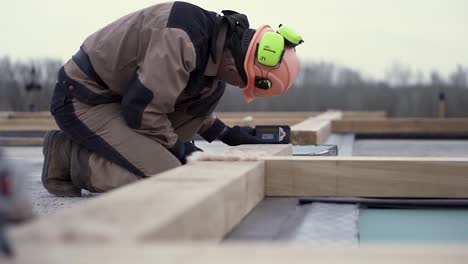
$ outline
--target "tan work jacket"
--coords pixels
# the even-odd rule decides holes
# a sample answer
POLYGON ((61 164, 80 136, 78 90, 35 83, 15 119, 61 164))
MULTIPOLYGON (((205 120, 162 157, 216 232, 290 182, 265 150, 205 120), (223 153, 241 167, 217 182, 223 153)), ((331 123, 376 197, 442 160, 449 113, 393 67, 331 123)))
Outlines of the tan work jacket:
POLYGON ((222 53, 226 36, 226 29, 217 29, 218 34, 214 35, 219 17, 216 13, 204 10, 192 4, 181 2, 170 2, 156 5, 140 10, 121 18, 96 32, 87 38, 78 52, 64 67, 66 73, 78 87, 72 91, 72 96, 85 103, 92 105, 120 101, 125 119, 129 126, 161 143, 168 148, 174 145, 177 139, 173 125, 169 117, 175 113, 184 113, 194 117, 206 116, 205 129, 214 120, 210 115, 224 92, 225 84, 215 78, 222 53))

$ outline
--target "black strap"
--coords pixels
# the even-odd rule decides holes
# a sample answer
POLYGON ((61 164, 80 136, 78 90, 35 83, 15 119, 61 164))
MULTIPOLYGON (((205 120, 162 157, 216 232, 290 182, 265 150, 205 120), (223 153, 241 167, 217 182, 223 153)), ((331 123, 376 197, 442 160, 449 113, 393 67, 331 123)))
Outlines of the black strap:
POLYGON ((108 89, 109 89, 108 85, 102 80, 96 72, 91 62, 87 53, 83 50, 83 46, 81 46, 79 50, 72 58, 78 66, 88 77, 89 78, 93 80, 102 87, 108 89))
POLYGON ((249 22, 247 16, 230 10, 222 10, 223 15, 217 23, 226 24, 228 28, 225 46, 230 50, 235 62, 238 71, 244 83, 247 83, 247 75, 244 68, 244 62, 247 50, 254 33, 255 33, 255 30, 249 28, 249 22))

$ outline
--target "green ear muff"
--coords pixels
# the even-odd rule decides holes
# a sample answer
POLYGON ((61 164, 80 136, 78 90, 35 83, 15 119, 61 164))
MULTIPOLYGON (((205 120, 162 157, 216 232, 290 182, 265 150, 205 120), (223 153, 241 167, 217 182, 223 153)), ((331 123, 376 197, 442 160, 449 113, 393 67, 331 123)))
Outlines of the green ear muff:
MULTIPOLYGON (((285 46, 294 48, 298 45, 304 42, 299 34, 290 27, 280 25, 277 32, 265 32, 258 44, 256 52, 257 58, 257 62, 262 65, 269 67, 276 67, 280 64, 285 51, 285 46)), ((256 76, 255 79, 255 86, 260 89, 266 90, 270 89, 273 85, 272 81, 268 78, 256 76)))
POLYGON ((280 63, 285 50, 285 46, 294 47, 304 42, 302 38, 296 31, 291 28, 287 26, 280 25, 277 32, 266 32, 263 36, 258 45, 257 54, 257 60, 260 64, 271 67, 276 67, 280 63))
POLYGON ((277 66, 280 62, 284 51, 284 38, 279 34, 275 32, 266 32, 263 36, 258 45, 257 54, 257 59, 258 63, 266 66, 273 67, 277 66))
POLYGON ((302 39, 302 38, 296 31, 291 28, 287 26, 284 26, 280 24, 279 28, 277 32, 282 36, 283 36, 285 40, 287 45, 292 45, 290 46, 295 47, 300 44, 304 42, 302 39))

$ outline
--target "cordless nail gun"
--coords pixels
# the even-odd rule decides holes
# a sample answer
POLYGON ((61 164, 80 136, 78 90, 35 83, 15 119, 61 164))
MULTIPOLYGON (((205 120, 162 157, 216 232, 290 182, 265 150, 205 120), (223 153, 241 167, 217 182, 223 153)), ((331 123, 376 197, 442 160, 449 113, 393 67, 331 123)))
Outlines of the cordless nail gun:
MULTIPOLYGON (((255 127, 256 132, 255 137, 260 141, 269 144, 286 144, 290 143, 290 139, 291 129, 289 126, 271 125, 260 125, 255 127)), ((301 146, 293 146, 293 156, 338 156, 338 147, 335 145, 303 145, 301 146)))
POLYGON ((291 129, 289 126, 283 125, 257 125, 255 128, 255 135, 257 139, 258 140, 267 144, 288 144, 290 141, 290 137, 291 129))

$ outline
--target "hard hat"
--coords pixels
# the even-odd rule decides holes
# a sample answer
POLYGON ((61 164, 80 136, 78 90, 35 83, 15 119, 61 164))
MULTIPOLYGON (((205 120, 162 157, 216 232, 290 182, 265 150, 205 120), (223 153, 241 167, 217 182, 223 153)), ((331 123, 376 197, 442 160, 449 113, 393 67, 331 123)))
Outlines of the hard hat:
POLYGON ((279 32, 274 32, 272 28, 268 25, 264 25, 255 31, 251 29, 246 30, 244 39, 251 39, 245 56, 244 67, 247 78, 246 86, 243 90, 244 100, 248 103, 252 101, 255 97, 265 97, 276 96, 281 94, 291 87, 297 76, 299 68, 299 61, 296 55, 295 47, 303 42, 301 37, 290 28, 280 26, 279 32))

